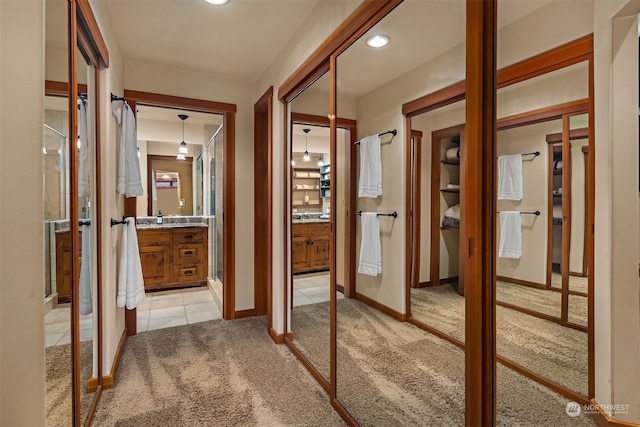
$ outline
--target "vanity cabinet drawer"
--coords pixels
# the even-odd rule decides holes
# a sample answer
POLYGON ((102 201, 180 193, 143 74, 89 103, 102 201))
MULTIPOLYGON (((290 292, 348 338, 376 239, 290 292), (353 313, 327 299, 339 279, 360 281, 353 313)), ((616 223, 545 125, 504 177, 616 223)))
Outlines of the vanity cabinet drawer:
POLYGON ((174 266, 174 279, 178 282, 198 281, 201 280, 206 279, 205 275, 205 269, 203 263, 196 263, 189 265, 178 265, 174 266))
POLYGON ((139 247, 154 246, 164 246, 172 244, 172 235, 171 231, 157 230, 137 230, 138 244, 139 247))
POLYGON ((205 261, 203 257, 204 251, 203 244, 198 244, 196 245, 180 245, 176 247, 176 251, 174 260, 178 263, 187 262, 205 261))
POLYGON ((174 230, 173 241, 174 244, 202 243, 205 239, 204 234, 204 228, 188 228, 186 229, 178 229, 174 230))

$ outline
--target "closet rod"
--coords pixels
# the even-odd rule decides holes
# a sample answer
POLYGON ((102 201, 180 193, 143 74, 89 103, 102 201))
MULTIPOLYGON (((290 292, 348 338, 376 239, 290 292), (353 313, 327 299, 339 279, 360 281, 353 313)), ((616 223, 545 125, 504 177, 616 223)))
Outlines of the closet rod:
POLYGON ((111 94, 111 102, 118 101, 122 101, 126 102, 126 98, 124 97, 117 96, 112 93, 111 94))
POLYGON ((111 219, 111 227, 112 227, 119 224, 128 224, 128 222, 124 216, 123 215, 122 221, 118 221, 118 220, 111 219))
MULTIPOLYGON (((542 213, 538 210, 530 212, 523 211, 519 212, 522 216, 522 214, 533 215, 539 216, 542 213)), ((518 212, 516 211, 503 211, 506 212, 518 212)), ((497 213, 504 212, 502 211, 497 211, 497 213)))
MULTIPOLYGON (((397 218, 398 215, 396 211, 395 211, 391 213, 377 213, 377 216, 387 216, 397 218)), ((360 211, 355 212, 356 215, 360 215, 364 212, 360 211)))
MULTIPOLYGON (((378 134, 379 137, 383 136, 387 134, 391 134, 392 136, 391 140, 386 143, 390 143, 397 134, 397 130, 395 129, 392 130, 389 130, 378 134)), ((353 144, 358 145, 360 144, 360 141, 358 141, 353 144)))

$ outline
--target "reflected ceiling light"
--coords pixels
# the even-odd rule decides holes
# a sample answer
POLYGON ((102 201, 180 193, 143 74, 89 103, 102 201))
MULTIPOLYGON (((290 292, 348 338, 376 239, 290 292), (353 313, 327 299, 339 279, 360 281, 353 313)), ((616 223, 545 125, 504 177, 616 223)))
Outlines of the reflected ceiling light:
POLYGON ((43 146, 43 154, 46 154, 44 155, 48 154, 47 151, 46 147, 43 146))
POLYGON ((291 161, 291 166, 295 166, 296 164, 295 159, 292 158, 291 161))
POLYGON ((387 35, 381 34, 376 34, 378 35, 371 36, 366 42, 367 45, 374 48, 380 48, 385 46, 389 43, 390 39, 387 35))
POLYGON ((302 130, 305 134, 305 151, 303 157, 303 161, 307 162, 310 161, 310 156, 308 150, 308 134, 310 131, 309 127, 302 130))
POLYGON ((162 174, 162 179, 171 179, 171 178, 168 174, 164 174, 163 176, 162 174))
POLYGON ((227 0, 203 0, 206 1, 208 3, 215 5, 223 5, 227 3, 229 1, 227 0))
POLYGON ((318 159, 317 164, 319 167, 324 166, 323 154, 322 156, 322 153, 318 159))
POLYGON ((178 116, 182 121, 182 141, 180 144, 177 157, 175 158, 178 160, 186 160, 185 154, 189 153, 188 152, 187 145, 185 141, 184 140, 184 131, 185 121, 188 117, 188 115, 183 114, 179 114, 178 116))

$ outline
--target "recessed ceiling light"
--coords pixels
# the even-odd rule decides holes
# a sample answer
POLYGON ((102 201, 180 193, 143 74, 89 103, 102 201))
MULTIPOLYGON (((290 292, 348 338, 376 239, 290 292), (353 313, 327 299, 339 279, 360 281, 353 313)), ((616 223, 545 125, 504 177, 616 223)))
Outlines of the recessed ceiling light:
POLYGON ((229 1, 227 0, 203 0, 206 1, 208 3, 216 5, 222 5, 227 3, 229 1))
POLYGON ((371 37, 367 40, 366 44, 371 47, 376 48, 380 48, 385 46, 389 43, 390 39, 387 35, 382 34, 378 34, 371 37))

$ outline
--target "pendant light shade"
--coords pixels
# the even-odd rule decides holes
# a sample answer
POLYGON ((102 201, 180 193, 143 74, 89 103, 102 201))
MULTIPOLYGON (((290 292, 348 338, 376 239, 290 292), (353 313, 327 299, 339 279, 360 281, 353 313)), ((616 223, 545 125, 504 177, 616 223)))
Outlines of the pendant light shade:
POLYGON ((308 150, 308 133, 309 133, 311 129, 307 128, 304 128, 303 131, 305 134, 305 151, 303 157, 303 161, 307 162, 310 161, 310 156, 308 150))
POLYGON ((182 122, 182 141, 179 145, 179 148, 178 153, 176 159, 179 160, 186 160, 186 158, 185 154, 188 154, 188 150, 187 145, 184 139, 184 131, 185 121, 188 117, 188 115, 182 114, 177 115, 182 122))
POLYGON ((319 155, 321 156, 319 157, 317 163, 318 167, 324 166, 324 164, 323 155, 319 155))

